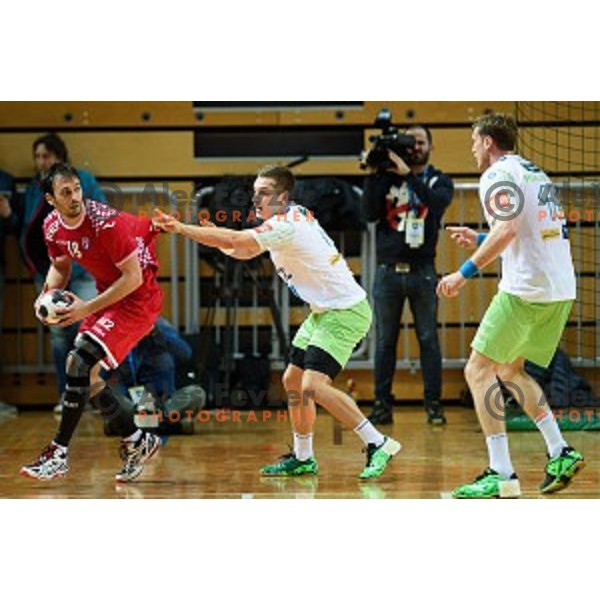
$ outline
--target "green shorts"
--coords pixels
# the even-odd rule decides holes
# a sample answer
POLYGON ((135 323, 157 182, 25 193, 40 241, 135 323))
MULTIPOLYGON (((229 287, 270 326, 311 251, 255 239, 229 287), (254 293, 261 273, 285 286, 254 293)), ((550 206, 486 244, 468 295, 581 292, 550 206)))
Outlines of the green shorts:
POLYGON ((344 368, 351 356, 356 346, 366 335, 370 328, 372 320, 372 313, 369 302, 365 299, 349 309, 336 309, 327 311, 323 313, 311 313, 301 326, 293 340, 292 345, 297 348, 304 351, 310 346, 314 346, 326 352, 331 356, 344 368))
POLYGON ((509 364, 522 357, 542 367, 547 367, 555 354, 573 305, 572 300, 543 303, 526 301, 516 296, 500 291, 493 299, 470 347, 490 359, 501 364, 509 364))

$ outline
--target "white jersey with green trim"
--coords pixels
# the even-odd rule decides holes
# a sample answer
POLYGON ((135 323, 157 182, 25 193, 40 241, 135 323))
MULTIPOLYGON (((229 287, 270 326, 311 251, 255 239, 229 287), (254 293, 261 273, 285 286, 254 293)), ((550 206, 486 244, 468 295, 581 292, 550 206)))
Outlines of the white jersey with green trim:
POLYGON ((480 199, 488 225, 492 228, 497 220, 519 219, 517 237, 502 254, 502 277, 498 289, 531 302, 552 302, 576 299, 576 281, 566 222, 556 194, 556 189, 547 175, 534 164, 517 155, 507 154, 497 161, 483 173, 480 182, 480 199), (511 189, 511 206, 499 210, 490 207, 489 199, 497 190, 511 189))
POLYGON ((308 209, 298 205, 290 205, 285 212, 271 217, 261 226, 251 231, 263 250, 268 250, 278 274, 285 282, 293 293, 309 304, 314 312, 323 312, 333 309, 347 309, 357 304, 366 298, 366 292, 356 281, 345 260, 333 242, 308 209))

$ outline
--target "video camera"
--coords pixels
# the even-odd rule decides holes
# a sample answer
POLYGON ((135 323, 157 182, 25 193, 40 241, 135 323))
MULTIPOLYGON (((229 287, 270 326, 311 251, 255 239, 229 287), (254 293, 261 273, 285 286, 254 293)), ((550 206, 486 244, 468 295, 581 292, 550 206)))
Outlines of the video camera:
POLYGON ((401 158, 410 166, 412 159, 412 151, 416 144, 416 140, 414 136, 406 135, 398 132, 398 129, 392 125, 392 115, 389 109, 385 108, 379 112, 375 121, 375 127, 381 129, 381 134, 372 136, 368 139, 373 145, 371 149, 365 152, 361 158, 360 168, 364 170, 370 168, 380 171, 385 171, 395 166, 389 157, 388 151, 391 150, 401 158))

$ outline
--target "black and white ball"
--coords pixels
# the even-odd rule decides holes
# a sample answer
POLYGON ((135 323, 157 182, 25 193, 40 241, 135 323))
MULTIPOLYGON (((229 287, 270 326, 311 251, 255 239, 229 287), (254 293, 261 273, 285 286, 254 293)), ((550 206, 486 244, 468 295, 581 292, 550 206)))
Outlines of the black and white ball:
POLYGON ((71 305, 72 301, 65 293, 63 290, 54 290, 45 294, 38 300, 37 307, 38 314, 47 324, 52 325, 59 323, 62 317, 56 313, 56 310, 65 308, 71 305))

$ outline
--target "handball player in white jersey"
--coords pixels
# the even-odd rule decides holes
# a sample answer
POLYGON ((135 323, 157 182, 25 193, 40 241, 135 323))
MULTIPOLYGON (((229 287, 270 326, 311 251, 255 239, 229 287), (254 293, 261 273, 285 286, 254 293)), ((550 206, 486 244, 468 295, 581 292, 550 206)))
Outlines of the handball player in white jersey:
POLYGON ((449 227, 453 238, 461 247, 478 249, 459 271, 443 278, 438 287, 438 294, 452 299, 469 280, 500 256, 502 261, 499 290, 485 314, 472 344, 472 354, 464 371, 486 439, 490 466, 472 483, 457 487, 453 495, 458 498, 515 497, 520 496, 520 486, 510 458, 503 405, 497 406, 496 399, 500 394, 498 376, 517 399, 544 437, 548 453, 545 478, 539 488, 542 493, 556 492, 570 484, 572 478, 585 464, 582 455, 566 443, 541 388, 524 370, 525 359, 544 367, 549 365, 556 351, 576 297, 576 282, 565 218, 558 218, 556 190, 547 175, 536 165, 514 153, 518 132, 514 118, 505 115, 491 114, 480 118, 473 126, 472 151, 479 169, 483 172, 480 182, 480 198, 490 230, 488 235, 463 227, 449 227))
POLYGON ((358 285, 346 263, 333 242, 308 210, 290 202, 295 182, 293 174, 286 167, 268 166, 260 171, 254 185, 254 204, 258 218, 264 223, 255 229, 238 231, 210 226, 186 225, 158 211, 154 222, 166 231, 181 234, 199 243, 220 249, 235 259, 248 260, 268 251, 278 273, 293 293, 310 305, 311 312, 292 342, 289 365, 283 375, 283 384, 286 391, 293 432, 293 452, 261 470, 264 476, 284 476, 317 475, 318 467, 313 448, 313 433, 316 416, 316 404, 322 406, 344 425, 358 433, 366 448, 367 464, 358 477, 371 480, 382 475, 389 461, 402 448, 398 442, 381 434, 365 417, 351 398, 333 386, 333 381, 348 362, 355 347, 366 335, 371 325, 372 314, 365 291, 358 285))

